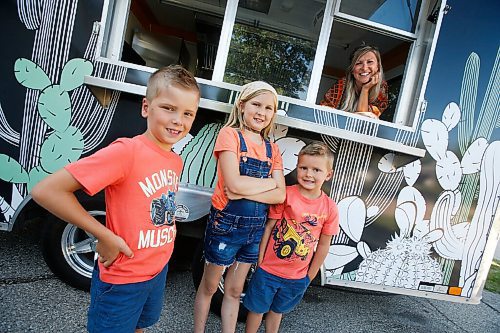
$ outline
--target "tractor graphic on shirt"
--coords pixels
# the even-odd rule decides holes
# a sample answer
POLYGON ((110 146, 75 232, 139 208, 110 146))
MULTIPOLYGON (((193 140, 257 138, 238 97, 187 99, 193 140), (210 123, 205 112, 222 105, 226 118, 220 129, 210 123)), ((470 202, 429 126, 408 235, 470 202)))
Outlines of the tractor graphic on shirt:
POLYGON ((292 219, 292 224, 288 223, 284 217, 273 231, 273 238, 275 242, 273 248, 278 258, 283 259, 291 259, 298 256, 301 260, 305 260, 310 251, 309 243, 314 242, 314 238, 308 228, 292 219), (302 231, 297 231, 294 227, 295 226, 302 231))
POLYGON ((175 192, 169 191, 166 196, 163 192, 160 198, 153 199, 151 203, 151 218, 153 225, 157 226, 157 227, 165 225, 165 224, 170 226, 175 223, 175 212, 176 208, 175 199, 175 192))

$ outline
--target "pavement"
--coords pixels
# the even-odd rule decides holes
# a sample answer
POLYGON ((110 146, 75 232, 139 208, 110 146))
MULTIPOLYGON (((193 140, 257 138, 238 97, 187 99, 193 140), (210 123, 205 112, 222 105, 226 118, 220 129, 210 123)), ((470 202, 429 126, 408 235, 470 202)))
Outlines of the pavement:
MULTIPOLYGON (((485 291, 480 304, 474 305, 435 300, 415 297, 358 291, 350 289, 333 289, 316 286, 311 286, 299 306, 291 313, 284 317, 280 333, 355 332, 383 333, 388 332, 400 333, 405 332, 467 332, 496 333, 500 332, 500 295, 485 291)), ((0 328, 0 333, 49 332, 86 332, 86 313, 90 298, 87 292, 77 290, 63 283, 50 272, 42 258, 37 238, 39 233, 35 230, 24 230, 11 233, 0 232, 0 328)), ((192 332, 193 318, 192 313, 195 291, 189 269, 169 272, 163 312, 160 321, 146 332, 192 332)), ((208 320, 206 332, 221 332, 220 318, 210 313, 208 320)), ((244 332, 244 323, 238 323, 237 332, 244 332)))

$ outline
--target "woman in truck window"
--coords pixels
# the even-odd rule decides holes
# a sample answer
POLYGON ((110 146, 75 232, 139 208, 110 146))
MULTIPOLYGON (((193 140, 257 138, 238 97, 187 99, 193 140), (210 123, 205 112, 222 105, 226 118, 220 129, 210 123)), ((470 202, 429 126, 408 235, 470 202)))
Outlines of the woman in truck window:
POLYGON ((339 80, 328 90, 320 104, 349 112, 353 112, 377 119, 386 109, 388 105, 388 87, 386 82, 383 78, 383 71, 380 54, 377 48, 369 45, 362 45, 353 50, 350 57, 350 64, 346 71, 347 75, 339 80))

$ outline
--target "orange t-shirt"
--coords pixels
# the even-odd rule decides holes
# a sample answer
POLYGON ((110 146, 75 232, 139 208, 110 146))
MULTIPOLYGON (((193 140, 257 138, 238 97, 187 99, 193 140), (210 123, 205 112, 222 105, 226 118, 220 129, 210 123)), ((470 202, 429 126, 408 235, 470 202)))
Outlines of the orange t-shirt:
POLYGON ((86 193, 93 195, 105 188, 106 212, 106 227, 123 238, 134 254, 133 259, 120 254, 112 265, 106 268, 99 262, 100 277, 104 282, 118 284, 146 281, 157 275, 168 262, 173 251, 176 229, 174 216, 175 210, 174 201, 182 168, 182 160, 177 154, 163 150, 143 135, 132 138, 121 138, 90 156, 70 164, 65 167, 83 187, 86 193))
POLYGON ((268 215, 270 219, 277 219, 276 224, 273 229, 267 245, 263 260, 260 267, 268 273, 287 279, 300 279, 305 277, 321 234, 330 235, 336 235, 339 231, 338 209, 334 201, 323 193, 318 199, 308 199, 299 192, 297 184, 286 188, 286 199, 284 203, 271 206, 268 215))
MULTIPOLYGON (((236 129, 231 127, 223 127, 220 131, 217 137, 214 149, 214 155, 217 160, 221 151, 231 151, 236 153, 238 161, 240 160, 240 142, 238 133, 236 129)), ((218 179, 212 198, 212 204, 216 209, 221 210, 225 207, 229 200, 228 199, 224 192, 224 181, 219 163, 217 161, 217 175, 218 179)), ((267 161, 266 148, 265 143, 259 144, 254 142, 245 136, 245 132, 242 132, 247 148, 247 154, 246 156, 258 159, 263 161, 267 161)), ((271 167, 271 173, 275 170, 283 170, 283 161, 278 147, 275 143, 271 143, 272 150, 271 167)))

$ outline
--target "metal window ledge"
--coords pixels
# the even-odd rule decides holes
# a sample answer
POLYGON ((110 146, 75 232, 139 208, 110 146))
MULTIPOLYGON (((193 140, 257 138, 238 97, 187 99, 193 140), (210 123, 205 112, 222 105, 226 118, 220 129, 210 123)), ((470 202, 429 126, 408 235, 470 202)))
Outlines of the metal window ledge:
MULTIPOLYGON (((425 156, 425 150, 420 148, 407 145, 387 139, 334 127, 332 127, 301 119, 279 115, 277 118, 277 123, 302 130, 322 134, 356 142, 373 146, 391 151, 395 153, 394 166, 398 167, 425 156)), ((103 106, 109 105, 112 90, 115 90, 137 95, 144 96, 146 92, 146 87, 141 85, 111 80, 90 76, 85 76, 84 82, 89 88, 103 106)), ((221 112, 229 113, 231 109, 232 105, 228 103, 210 100, 202 97, 200 101, 200 107, 221 112)))

